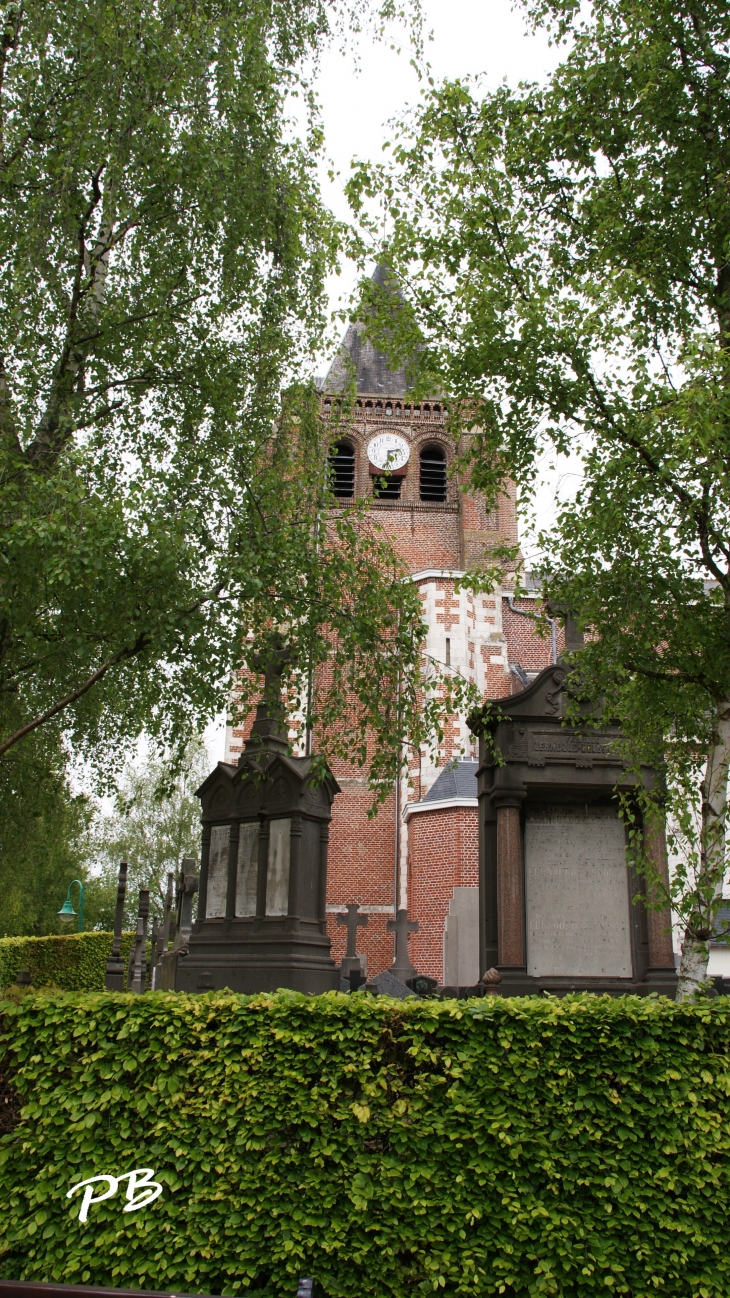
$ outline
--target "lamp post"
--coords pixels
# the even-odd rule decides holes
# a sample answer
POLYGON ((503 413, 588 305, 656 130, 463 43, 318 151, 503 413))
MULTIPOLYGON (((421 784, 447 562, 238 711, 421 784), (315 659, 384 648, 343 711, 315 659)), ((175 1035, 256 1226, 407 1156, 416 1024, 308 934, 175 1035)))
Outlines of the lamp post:
POLYGON ((83 928, 84 898, 84 884, 78 879, 72 881, 69 885, 66 899, 61 909, 57 913, 62 923, 66 924, 70 924, 76 916, 77 912, 73 909, 71 901, 71 890, 75 883, 79 888, 79 906, 77 932, 81 932, 83 928))

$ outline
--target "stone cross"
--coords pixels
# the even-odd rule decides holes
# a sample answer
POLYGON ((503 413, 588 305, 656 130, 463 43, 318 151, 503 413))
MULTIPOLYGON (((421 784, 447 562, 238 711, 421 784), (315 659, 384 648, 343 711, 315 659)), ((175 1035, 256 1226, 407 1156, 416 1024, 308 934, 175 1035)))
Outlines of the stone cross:
POLYGON ((352 959, 356 957, 357 931, 358 926, 368 926, 368 914, 359 915, 359 903, 351 903, 346 906, 347 915, 337 914, 337 925, 347 925, 347 937, 346 958, 352 959))
POLYGON ((160 957, 167 952, 169 943, 171 916, 174 892, 174 876, 173 872, 168 872, 168 880, 167 891, 164 908, 162 928, 161 928, 159 944, 159 953, 160 957))
POLYGON ((154 990, 154 978, 157 962, 159 933, 158 928, 158 919, 156 915, 153 918, 151 935, 150 969, 149 988, 154 990))
POLYGON ((408 954, 408 933, 419 931, 419 921, 409 921, 406 907, 397 910, 396 920, 387 920, 387 931, 395 933, 395 959, 389 971, 403 983, 417 975, 417 971, 411 963, 408 954))
POLYGON ((187 947, 193 922, 192 915, 194 896, 198 889, 199 883, 199 877, 195 874, 196 862, 194 858, 183 858, 177 897, 178 904, 177 919, 177 928, 174 945, 176 951, 187 947))
POLYGON ((146 980, 146 954, 147 926, 149 914, 149 889, 139 889, 139 905, 135 943, 133 955, 131 986, 130 990, 137 993, 141 993, 145 990, 146 980))
POLYGON ((114 924, 114 935, 111 954, 106 963, 105 980, 106 991, 124 991, 124 962, 121 956, 121 945, 124 907, 126 893, 128 864, 124 860, 119 866, 117 897, 114 924))

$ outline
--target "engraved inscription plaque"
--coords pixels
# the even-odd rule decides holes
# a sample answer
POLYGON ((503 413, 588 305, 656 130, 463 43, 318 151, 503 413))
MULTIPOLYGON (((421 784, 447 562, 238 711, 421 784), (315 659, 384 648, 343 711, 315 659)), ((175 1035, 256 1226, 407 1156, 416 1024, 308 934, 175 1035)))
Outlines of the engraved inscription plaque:
POLYGON ((629 919, 629 891, 623 826, 613 808, 569 807, 528 808, 525 830, 525 878, 527 930, 527 973, 533 976, 632 977, 632 967, 629 919))
POLYGON ((225 918, 228 869, 228 857, 230 834, 230 825, 224 826, 214 826, 211 831, 210 855, 209 859, 206 910, 206 918, 225 918))
POLYGON ((237 871, 235 916, 240 917, 253 917, 256 913, 259 843, 259 822, 245 822, 240 825, 237 871))
POLYGON ((270 826, 267 878, 266 914, 272 916, 288 915, 291 829, 291 818, 271 820, 270 826))

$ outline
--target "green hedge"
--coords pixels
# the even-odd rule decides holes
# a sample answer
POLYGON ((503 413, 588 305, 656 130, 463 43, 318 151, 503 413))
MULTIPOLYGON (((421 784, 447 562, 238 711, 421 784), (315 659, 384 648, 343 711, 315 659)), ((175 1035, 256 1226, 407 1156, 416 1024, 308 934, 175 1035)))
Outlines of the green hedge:
MULTIPOLYGON (((109 932, 91 932, 42 937, 8 937, 0 939, 0 987, 6 987, 15 982, 19 969, 30 969, 33 987, 52 985, 68 991, 104 991, 105 968, 107 959, 111 952, 113 934, 109 932)), ((122 956, 127 960, 134 934, 126 932, 122 937, 122 956)))
POLYGON ((0 1140, 0 1273, 7 1278, 232 1294, 247 1288, 279 1298, 295 1294, 297 1275, 314 1274, 327 1298, 405 1298, 414 1295, 630 1295, 634 1298, 726 1298, 730 1291, 730 999, 686 1006, 652 998, 590 997, 405 1003, 337 992, 314 999, 282 991, 269 996, 31 994, 6 1006, 0 1046, 24 1105, 19 1126, 0 1140), (124 1187, 78 1222, 79 1198, 65 1198, 71 1185, 95 1174, 126 1172, 151 1167, 164 1194, 143 1211, 124 1213, 124 1187))

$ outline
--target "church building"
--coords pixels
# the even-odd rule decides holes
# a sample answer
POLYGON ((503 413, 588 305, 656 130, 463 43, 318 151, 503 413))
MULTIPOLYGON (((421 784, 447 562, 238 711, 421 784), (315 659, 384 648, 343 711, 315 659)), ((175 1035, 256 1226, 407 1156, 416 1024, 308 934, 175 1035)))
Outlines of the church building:
MULTIPOLYGON (((356 323, 350 325, 320 393, 323 418, 329 421, 339 392, 354 371, 356 398, 351 420, 331 451, 333 493, 343 508, 364 496, 408 568, 421 597, 427 629, 426 654, 475 683, 483 698, 499 698, 519 691, 557 658, 559 629, 549 624, 537 596, 514 601, 509 583, 489 595, 457 589, 457 579, 500 540, 518 540, 514 495, 504 494, 491 512, 477 492, 463 489, 450 473, 456 449, 446 429, 443 404, 438 400, 412 402, 404 368, 393 372, 356 323)), ((394 943, 386 923, 404 906, 419 928, 409 938, 409 956, 416 969, 446 985, 473 985, 485 971, 479 968, 477 769, 476 746, 463 718, 455 717, 447 729, 437 759, 417 754, 408 775, 371 820, 366 816, 372 800, 365 771, 333 762, 333 770, 342 792, 335 798, 330 833, 327 903, 328 929, 337 964, 345 953, 346 928, 337 922, 348 904, 357 903, 368 924, 358 929, 358 948, 370 979, 392 964, 394 943)), ((228 731, 225 761, 235 762, 243 746, 244 731, 228 731)))

